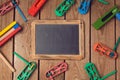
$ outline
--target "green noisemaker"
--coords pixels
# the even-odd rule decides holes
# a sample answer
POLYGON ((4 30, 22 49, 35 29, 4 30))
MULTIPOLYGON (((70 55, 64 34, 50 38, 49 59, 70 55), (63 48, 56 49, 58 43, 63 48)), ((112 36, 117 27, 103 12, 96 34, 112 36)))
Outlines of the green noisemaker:
POLYGON ((63 16, 70 8, 75 2, 74 0, 65 0, 59 5, 58 6, 55 11, 56 16, 63 16))
POLYGON ((120 37, 119 37, 113 49, 115 51, 116 51, 118 46, 119 46, 120 41, 120 37))
POLYGON ((117 6, 115 6, 107 12, 100 18, 99 17, 97 21, 93 23, 93 27, 98 30, 99 29, 109 21, 120 11, 117 6))
POLYGON ((19 55, 18 53, 14 52, 14 56, 15 55, 25 63, 27 65, 25 67, 19 75, 18 74, 17 80, 28 80, 33 72, 34 72, 37 66, 35 62, 29 62, 19 55))
POLYGON ((94 64, 92 63, 87 63, 84 68, 85 69, 87 73, 90 78, 90 80, 104 80, 109 77, 115 74, 117 71, 115 70, 106 75, 101 78, 94 64))
POLYGON ((107 1, 103 0, 98 0, 99 2, 105 4, 105 5, 109 4, 107 1))

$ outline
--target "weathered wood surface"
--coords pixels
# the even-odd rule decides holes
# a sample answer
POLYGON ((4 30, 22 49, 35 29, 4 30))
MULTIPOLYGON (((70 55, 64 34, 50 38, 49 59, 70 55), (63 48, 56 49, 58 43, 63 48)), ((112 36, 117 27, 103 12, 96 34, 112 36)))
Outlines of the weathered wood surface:
MULTIPOLYGON (((10 63, 13 64, 13 53, 12 55, 13 47, 13 38, 11 39, 2 47, 0 47, 0 49, 5 57, 9 60, 10 63)), ((12 80, 13 73, 11 71, 5 63, 0 59, 0 71, 1 75, 0 76, 0 80, 4 80, 2 79, 7 80, 12 80)), ((14 17, 14 10, 12 10, 12 11, 3 16, 0 16, 0 31, 12 22, 14 17)), ((4 3, 5 1, 4 0, 0 0, 0 4, 4 3)))
MULTIPOLYGON (((57 18, 54 12, 55 9, 58 4, 60 4, 61 1, 59 0, 51 0, 55 3, 54 4, 50 2, 52 1, 48 0, 46 4, 45 4, 43 8, 45 8, 41 10, 40 17, 41 20, 45 20, 48 19, 46 20, 58 19, 64 19, 64 17, 60 17, 60 18, 58 16, 57 18)), ((58 63, 62 62, 63 61, 65 60, 41 60, 40 63, 40 74, 39 75, 41 80, 47 80, 46 75, 45 77, 46 72, 52 68, 52 67, 58 63)), ((64 74, 62 74, 55 79, 56 80, 64 80, 64 76, 65 78, 64 74)))
MULTIPOLYGON (((15 39, 14 40, 14 51, 16 51, 18 53, 24 58, 29 61, 32 61, 30 57, 31 51, 31 29, 30 31, 31 26, 31 22, 34 20, 39 19, 39 13, 35 18, 31 17, 28 13, 28 10, 33 3, 35 1, 31 0, 21 0, 20 3, 20 5, 19 5, 21 9, 25 15, 27 17, 28 21, 29 22, 25 23, 19 14, 17 10, 15 10, 15 19, 23 28, 23 30, 19 33, 21 34, 16 35, 15 39)), ((26 65, 23 61, 21 61, 18 57, 14 56, 14 65, 17 71, 14 73, 14 80, 16 80, 17 75, 20 74, 20 73, 24 68, 26 65)), ((38 69, 39 65, 36 70, 33 75, 34 76, 31 76, 30 80, 37 80, 38 78, 38 69)), ((35 62, 39 63, 38 62, 37 59, 35 62)))
MULTIPOLYGON (((115 20, 113 19, 109 22, 103 27, 99 30, 95 30, 95 28, 91 27, 91 62, 95 63, 96 66, 98 70, 100 75, 101 75, 101 77, 105 76, 105 75, 114 70, 115 70, 115 61, 114 59, 106 58, 106 56, 102 56, 98 53, 93 50, 93 47, 95 43, 100 42, 101 42, 107 46, 108 46, 112 49, 114 47, 115 41, 115 20)), ((91 9, 92 10, 91 15, 91 23, 95 22, 97 18, 99 18, 101 16, 112 7, 113 7, 114 3, 114 0, 109 0, 110 3, 111 4, 106 6, 106 5, 99 4, 98 1, 94 1, 94 3, 92 4, 94 4, 91 9)), ((107 80, 115 80, 115 75, 112 76, 106 79, 107 80)))
MULTIPOLYGON (((116 42, 117 40, 120 36, 120 21, 116 20, 116 24, 115 22, 116 25, 115 30, 116 32, 115 34, 116 42)), ((119 56, 115 63, 116 64, 115 67, 118 71, 116 77, 115 75, 116 79, 116 80, 120 80, 120 65, 119 67, 120 63, 120 58, 119 56)), ((117 49, 118 54, 120 57, 120 44, 117 49)), ((116 3, 114 4, 118 5, 120 4, 120 0, 116 0, 116 3)), ((120 6, 119 6, 119 7, 120 7, 120 6)))
MULTIPOLYGON (((21 16, 18 14, 17 10, 13 10, 3 16, 0 16, 0 31, 9 24, 13 21, 16 20, 23 28, 23 30, 10 40, 2 47, 0 49, 4 54, 6 57, 16 69, 16 72, 14 73, 11 72, 4 62, 0 59, 0 80, 16 80, 17 75, 21 72, 25 65, 26 64, 12 54, 14 50, 27 60, 30 61, 32 61, 30 57, 31 51, 31 44, 30 46, 31 40, 31 22, 34 20, 79 20, 83 20, 85 24, 85 57, 84 59, 80 61, 68 60, 35 60, 38 64, 37 68, 31 77, 30 80, 47 80, 45 74, 49 69, 60 62, 65 61, 68 63, 69 67, 68 71, 65 73, 55 78, 55 80, 89 80, 89 78, 84 69, 84 65, 88 62, 93 62, 96 66, 101 76, 103 76, 112 71, 115 69, 117 69, 118 73, 106 79, 107 80, 120 80, 120 60, 119 56, 116 61, 112 59, 107 58, 104 56, 100 56, 99 53, 94 52, 93 47, 93 45, 97 42, 101 42, 111 48, 113 48, 115 43, 120 35, 119 33, 120 31, 120 22, 117 20, 113 19, 109 22, 103 27, 99 30, 95 30, 92 25, 97 19, 97 18, 101 16, 114 5, 116 4, 119 5, 120 3, 120 1, 118 0, 107 0, 111 3, 108 5, 104 5, 100 3, 96 0, 93 1, 90 11, 85 15, 80 15, 77 10, 80 3, 80 0, 76 0, 76 4, 73 6, 71 8, 64 17, 56 17, 54 11, 58 4, 62 2, 62 0, 51 0, 53 1, 49 0, 47 2, 42 9, 41 8, 39 15, 38 13, 36 17, 31 17, 28 13, 28 9, 29 9, 31 5, 35 0, 20 0, 20 4, 19 5, 25 15, 29 21, 26 23, 22 20, 21 16)), ((120 51, 120 45, 117 50, 118 54, 119 55, 120 51)), ((3 0, 0 0, 0 4, 1 4, 6 1, 3 0)))

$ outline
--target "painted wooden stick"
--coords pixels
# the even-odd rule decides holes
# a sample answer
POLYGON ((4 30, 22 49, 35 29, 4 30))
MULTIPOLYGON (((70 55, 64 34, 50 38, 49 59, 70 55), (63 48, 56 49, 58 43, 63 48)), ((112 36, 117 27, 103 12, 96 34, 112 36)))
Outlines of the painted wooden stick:
POLYGON ((13 68, 12 66, 8 61, 3 55, 0 51, 0 57, 10 69, 12 72, 15 72, 14 66, 13 68))
POLYGON ((1 41, 0 42, 0 47, 3 45, 16 34, 23 28, 19 27, 14 31, 1 41))
POLYGON ((0 32, 0 37, 3 35, 9 30, 16 24, 16 21, 15 21, 10 24, 0 32))
POLYGON ((16 30, 18 27, 19 29, 19 24, 16 23, 13 27, 13 29, 12 27, 9 31, 5 32, 7 33, 5 34, 1 37, 0 36, 0 41, 1 41, 5 38, 10 34, 16 30))
POLYGON ((5 34, 1 37, 0 36, 0 41, 1 41, 11 33, 16 29, 13 28, 10 30, 5 34))

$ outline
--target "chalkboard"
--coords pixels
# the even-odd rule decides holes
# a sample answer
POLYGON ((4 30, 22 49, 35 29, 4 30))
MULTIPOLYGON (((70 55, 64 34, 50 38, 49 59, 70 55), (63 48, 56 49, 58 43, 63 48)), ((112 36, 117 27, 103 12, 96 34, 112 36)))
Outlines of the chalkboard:
POLYGON ((81 43, 81 39, 83 35, 83 33, 81 36, 82 28, 80 28, 80 21, 74 22, 76 21, 70 22, 72 21, 53 21, 55 20, 47 21, 49 20, 45 21, 45 20, 43 21, 36 21, 32 23, 32 31, 31 29, 32 35, 32 52, 35 54, 33 55, 38 57, 37 58, 41 59, 45 58, 43 59, 60 59, 60 55, 61 57, 61 59, 67 59, 65 58, 70 59, 72 59, 72 56, 77 58, 78 55, 80 57, 82 53, 81 52, 81 46, 79 46, 83 43, 81 43))

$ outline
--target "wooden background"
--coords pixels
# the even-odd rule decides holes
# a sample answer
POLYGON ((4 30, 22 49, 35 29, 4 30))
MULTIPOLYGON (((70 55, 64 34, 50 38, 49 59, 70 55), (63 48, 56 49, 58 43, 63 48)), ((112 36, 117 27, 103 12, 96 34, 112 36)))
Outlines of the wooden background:
MULTIPOLYGON (((15 20, 23 27, 23 30, 19 33, 2 47, 3 48, 0 48, 6 57, 16 69, 17 71, 14 73, 11 72, 4 62, 0 59, 0 80, 16 80, 17 75, 19 74, 24 67, 25 65, 22 61, 12 54, 14 50, 15 51, 19 53, 19 54, 29 61, 31 61, 30 57, 29 56, 31 53, 31 44, 30 46, 31 40, 31 35, 32 31, 30 31, 31 26, 31 22, 34 20, 56 20, 54 19, 61 20, 77 20, 81 19, 85 21, 85 59, 81 61, 61 60, 35 60, 36 63, 37 61, 38 66, 36 70, 31 77, 30 80, 47 80, 45 76, 46 71, 47 71, 53 66, 59 63, 59 62, 66 61, 69 65, 69 69, 65 74, 61 74, 61 75, 55 78, 55 80, 89 80, 88 76, 85 71, 84 69, 84 65, 88 62, 93 62, 96 66, 101 76, 103 76, 112 71, 116 69, 118 71, 117 74, 110 77, 105 80, 120 80, 120 57, 117 58, 117 60, 106 58, 105 56, 101 56, 97 53, 93 51, 93 45, 97 42, 101 42, 111 48, 113 48, 116 41, 120 35, 119 33, 120 31, 120 23, 118 20, 114 19, 113 19, 109 22, 103 27, 99 30, 95 30, 91 24, 97 20, 97 18, 101 16, 108 10, 116 4, 120 5, 120 0, 106 0, 110 2, 110 4, 108 5, 104 5, 98 2, 98 0, 93 0, 93 2, 91 8, 91 9, 88 14, 84 15, 80 15, 77 10, 80 3, 80 0, 76 0, 76 2, 74 6, 72 6, 72 7, 64 17, 56 17, 54 13, 54 11, 57 5, 61 3, 64 0, 48 0, 47 2, 41 10, 39 14, 35 17, 30 17, 32 16, 28 15, 28 9, 29 9, 31 5, 35 0, 20 0, 20 4, 19 5, 22 10, 29 21, 26 23, 22 20, 20 16, 16 10, 13 10, 8 13, 4 16, 0 16, 0 31, 10 23, 15 20)), ((8 0, 0 0, 0 4, 1 4, 8 0)), ((120 47, 118 47, 117 52, 120 53, 120 47)))

